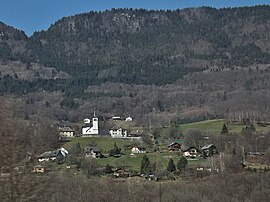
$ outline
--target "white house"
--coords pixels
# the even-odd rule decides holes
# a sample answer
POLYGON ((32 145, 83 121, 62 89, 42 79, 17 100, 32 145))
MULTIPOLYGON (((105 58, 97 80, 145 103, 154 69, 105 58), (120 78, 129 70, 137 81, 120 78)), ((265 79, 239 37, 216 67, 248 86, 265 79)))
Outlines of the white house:
POLYGON ((198 156, 199 152, 197 148, 193 146, 189 146, 181 145, 181 151, 183 152, 183 156, 192 158, 196 158, 198 156))
POLYGON ((112 138, 127 138, 127 129, 125 129, 119 126, 114 126, 109 132, 112 138))
POLYGON ((55 158, 62 158, 60 157, 64 158, 68 155, 68 151, 62 147, 62 148, 52 151, 47 151, 43 153, 37 157, 39 162, 53 161, 57 159, 55 158))
POLYGON ((141 147, 137 147, 135 146, 131 148, 131 153, 134 154, 142 153, 146 153, 146 152, 145 148, 141 147))
POLYGON ((70 138, 75 136, 75 132, 71 127, 65 126, 63 127, 59 127, 59 133, 60 137, 65 138, 70 138))
POLYGON ((98 118, 96 117, 95 116, 92 120, 92 124, 89 120, 88 122, 89 119, 85 119, 84 124, 82 127, 82 136, 94 136, 99 134, 98 122, 98 118))
POLYGON ((116 121, 121 121, 121 117, 119 116, 115 116, 111 118, 113 119, 111 120, 116 121))

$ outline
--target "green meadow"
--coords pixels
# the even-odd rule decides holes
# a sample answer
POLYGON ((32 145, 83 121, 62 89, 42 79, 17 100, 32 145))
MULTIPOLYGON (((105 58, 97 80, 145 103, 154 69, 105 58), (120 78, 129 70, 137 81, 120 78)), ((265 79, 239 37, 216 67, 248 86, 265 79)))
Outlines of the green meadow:
POLYGON ((136 141, 128 139, 120 139, 114 138, 114 139, 109 136, 105 137, 77 137, 70 139, 70 142, 68 142, 63 146, 69 150, 70 149, 78 143, 80 144, 81 148, 84 148, 88 146, 95 146, 101 148, 104 153, 106 153, 114 147, 114 143, 116 143, 118 147, 122 148, 122 152, 125 152, 124 149, 127 145, 128 146, 136 145, 141 144, 137 141, 136 141))
MULTIPOLYGON (((106 158, 96 159, 98 165, 104 167, 108 164, 114 167, 119 167, 126 168, 130 170, 139 172, 140 170, 141 161, 144 155, 147 155, 151 163, 155 162, 159 169, 166 169, 168 163, 170 158, 172 158, 176 164, 180 157, 178 153, 172 152, 161 152, 141 154, 135 154, 135 156, 131 156, 131 151, 126 146, 129 145, 140 144, 136 141, 132 141, 127 139, 113 139, 109 137, 76 137, 78 138, 73 138, 63 146, 68 150, 75 146, 78 142, 80 144, 81 148, 83 148, 90 145, 94 145, 102 149, 103 153, 104 153, 106 158), (117 157, 108 157, 107 154, 109 150, 113 148, 115 142, 119 148, 120 147, 124 154, 120 157, 116 158, 117 157)), ((189 164, 193 164, 205 162, 204 158, 197 160, 189 160, 189 164)))
MULTIPOLYGON (((218 134, 221 132, 223 125, 225 122, 225 120, 221 119, 216 119, 212 120, 209 120, 191 123, 186 124, 182 124, 177 127, 182 131, 183 134, 185 134, 188 130, 193 129, 197 129, 206 132, 210 132, 218 134)), ((228 123, 227 126, 229 132, 234 133, 238 133, 242 131, 242 129, 246 127, 246 125, 242 124, 232 124, 228 123)), ((256 125, 255 124, 256 131, 261 132, 270 130, 270 125, 264 126, 264 127, 256 125)))
MULTIPOLYGON (((149 159, 151 163, 155 163, 158 168, 158 169, 162 170, 166 169, 170 158, 172 158, 175 164, 176 165, 180 157, 179 154, 173 152, 170 152, 166 153, 153 153, 139 154, 135 154, 135 158, 129 155, 122 155, 124 156, 118 158, 110 157, 101 159, 97 159, 97 161, 98 165, 102 166, 106 166, 106 164, 108 164, 114 167, 124 167, 130 170, 139 172, 140 171, 140 167, 143 156, 146 155, 149 159)), ((207 161, 204 159, 199 159, 197 160, 188 160, 188 165, 194 164, 203 163, 207 161)))

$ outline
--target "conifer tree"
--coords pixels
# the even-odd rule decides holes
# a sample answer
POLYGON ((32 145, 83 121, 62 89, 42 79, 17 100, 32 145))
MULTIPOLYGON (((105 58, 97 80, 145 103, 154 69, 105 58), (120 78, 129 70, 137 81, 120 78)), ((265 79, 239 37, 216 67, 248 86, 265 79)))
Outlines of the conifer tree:
POLYGON ((187 159, 183 156, 178 160, 177 164, 177 168, 180 172, 184 170, 188 164, 188 163, 187 159))
POLYGON ((145 174, 149 174, 151 171, 150 162, 149 158, 145 155, 144 155, 141 162, 141 173, 145 174))
POLYGON ((229 133, 228 129, 225 123, 224 122, 221 133, 223 135, 228 135, 229 133))
POLYGON ((171 158, 168 163, 167 169, 169 172, 173 172, 177 170, 176 169, 173 159, 171 158))

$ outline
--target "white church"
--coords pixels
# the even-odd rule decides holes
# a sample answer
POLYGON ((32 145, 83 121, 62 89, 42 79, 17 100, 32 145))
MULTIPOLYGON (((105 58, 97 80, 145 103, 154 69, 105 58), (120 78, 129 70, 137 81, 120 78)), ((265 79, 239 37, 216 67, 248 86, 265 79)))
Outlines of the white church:
POLYGON ((92 122, 90 119, 84 119, 84 125, 82 127, 82 136, 84 137, 88 137, 97 136, 99 135, 98 118, 94 116, 94 118, 92 118, 92 122))

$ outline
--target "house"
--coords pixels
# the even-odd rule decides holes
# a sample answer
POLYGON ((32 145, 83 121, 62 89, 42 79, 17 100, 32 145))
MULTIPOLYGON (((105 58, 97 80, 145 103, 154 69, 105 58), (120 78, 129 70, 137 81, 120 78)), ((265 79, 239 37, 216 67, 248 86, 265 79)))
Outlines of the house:
POLYGON ((60 137, 65 138, 70 138, 75 136, 75 132, 72 128, 68 126, 63 126, 65 127, 59 127, 59 133, 60 137))
POLYGON ((109 132, 112 138, 127 138, 127 129, 125 129, 119 126, 114 126, 109 132))
POLYGON ((99 135, 99 133, 98 118, 96 117, 95 116, 92 120, 92 124, 90 120, 91 119, 84 119, 84 125, 82 127, 82 136, 87 137, 95 136, 99 135))
POLYGON ((41 173, 42 174, 46 172, 47 170, 47 168, 45 166, 41 165, 37 165, 33 167, 32 172, 33 173, 41 173))
POLYGON ((127 122, 132 122, 133 120, 133 118, 132 117, 128 117, 124 120, 127 122))
POLYGON ((62 147, 62 148, 52 151, 47 151, 43 153, 37 157, 39 162, 44 162, 57 160, 55 159, 59 158, 64 158, 68 155, 68 151, 62 147))
POLYGON ((183 156, 192 158, 196 158, 199 154, 199 151, 196 147, 192 146, 188 146, 182 145, 181 148, 182 153, 183 151, 183 156))
POLYGON ((215 145, 211 144, 207 145, 206 145, 201 148, 201 151, 204 157, 210 157, 215 154, 218 154, 218 151, 215 145))
POLYGON ((122 169, 120 168, 114 171, 114 175, 117 179, 119 177, 126 178, 130 176, 130 174, 126 169, 122 169))
POLYGON ((181 144, 177 142, 174 142, 169 145, 168 146, 169 151, 181 151, 181 144))
POLYGON ((84 149, 85 157, 101 158, 103 157, 102 152, 101 154, 101 149, 96 147, 85 147, 84 149))
POLYGON ((131 131, 128 135, 128 137, 142 137, 144 135, 143 132, 143 131, 138 130, 135 130, 131 131))
POLYGON ((143 147, 139 147, 133 146, 131 149, 131 153, 134 154, 142 153, 146 153, 146 149, 143 147))
POLYGON ((115 116, 111 118, 113 119, 111 120, 116 121, 121 121, 121 117, 119 116, 115 116))

